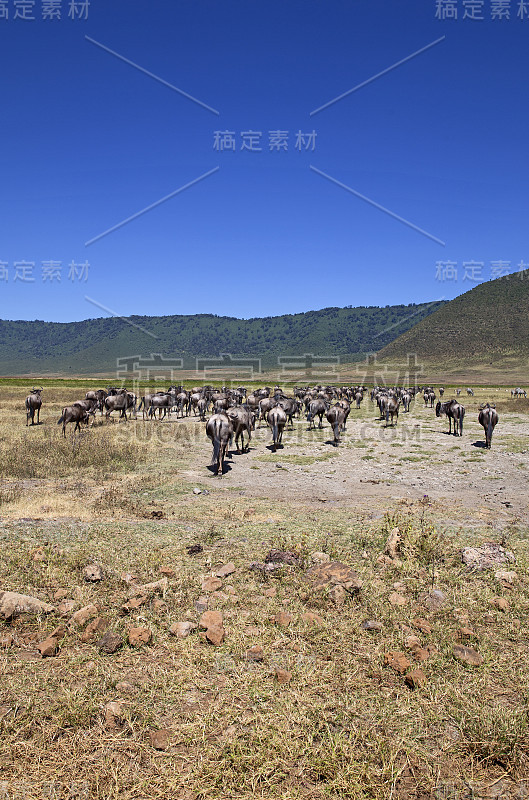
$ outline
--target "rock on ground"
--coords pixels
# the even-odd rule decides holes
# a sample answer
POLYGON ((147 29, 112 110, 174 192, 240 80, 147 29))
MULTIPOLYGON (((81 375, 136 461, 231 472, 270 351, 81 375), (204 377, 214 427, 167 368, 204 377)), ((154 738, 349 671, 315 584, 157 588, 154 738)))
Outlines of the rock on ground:
POLYGON ((6 620, 22 614, 48 614, 55 610, 53 606, 38 599, 38 598, 13 592, 0 592, 0 617, 6 620))
POLYGON ((504 563, 509 562, 514 563, 515 559, 514 554, 506 549, 499 543, 488 542, 479 547, 468 547, 463 549, 461 555, 463 563, 472 570, 480 570, 493 569, 504 563))

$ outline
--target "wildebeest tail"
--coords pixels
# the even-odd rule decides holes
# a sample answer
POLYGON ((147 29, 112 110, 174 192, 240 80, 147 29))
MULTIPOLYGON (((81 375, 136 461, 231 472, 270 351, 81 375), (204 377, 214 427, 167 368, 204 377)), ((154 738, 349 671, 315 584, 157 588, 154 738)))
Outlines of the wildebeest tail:
POLYGON ((272 428, 273 442, 276 443, 278 438, 278 427, 277 422, 273 424, 272 428))
POLYGON ((340 436, 340 421, 338 420, 337 419, 334 425, 334 437, 335 441, 338 441, 340 436))
POLYGON ((66 410, 66 408, 64 408, 62 412, 61 416, 58 421, 57 424, 59 425, 63 423, 64 418, 66 410))
POLYGON ((492 416, 492 414, 489 410, 488 419, 487 433, 487 437, 489 444, 490 444, 493 431, 492 416))

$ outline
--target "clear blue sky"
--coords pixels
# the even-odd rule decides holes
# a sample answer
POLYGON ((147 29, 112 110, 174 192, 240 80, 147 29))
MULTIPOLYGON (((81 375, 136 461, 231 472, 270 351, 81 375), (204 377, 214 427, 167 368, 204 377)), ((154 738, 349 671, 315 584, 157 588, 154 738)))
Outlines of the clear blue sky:
POLYGON ((0 317, 12 319, 78 320, 108 314, 84 297, 120 314, 185 314, 205 312, 244 317, 281 314, 331 306, 407 303, 454 297, 477 283, 463 279, 463 261, 484 262, 478 281, 491 278, 491 262, 510 262, 509 271, 529 260, 528 219, 529 185, 529 2, 521 19, 519 2, 482 1, 483 20, 463 19, 466 0, 457 0, 458 19, 437 19, 435 0, 91 0, 87 19, 69 18, 70 0, 62 0, 62 19, 42 19, 43 0, 34 0, 33 20, 15 19, 17 0, 5 0, 9 18, 0 19, 1 106, 0 189, 0 257, 8 280, 0 280, 0 317), (88 241, 216 168, 209 176, 87 246, 88 241), (103 49, 110 49, 215 110, 218 115, 103 49), (234 131, 236 151, 215 149, 215 131, 234 131), (458 280, 437 280, 437 262, 457 262, 458 280), (243 131, 261 132, 260 153, 241 149, 243 131), (34 262, 33 283, 14 279, 16 261, 34 262), (42 279, 42 262, 62 262, 62 281, 42 279), (269 150, 269 131, 287 131, 288 150, 269 150), (406 58, 403 63, 317 113, 311 112, 406 58), (70 262, 89 264, 87 281, 68 279, 70 262), (359 193, 441 241, 444 246, 352 193, 359 193), (296 149, 297 132, 316 133, 314 150, 296 149), (510 19, 493 18, 493 7, 510 6, 510 19))

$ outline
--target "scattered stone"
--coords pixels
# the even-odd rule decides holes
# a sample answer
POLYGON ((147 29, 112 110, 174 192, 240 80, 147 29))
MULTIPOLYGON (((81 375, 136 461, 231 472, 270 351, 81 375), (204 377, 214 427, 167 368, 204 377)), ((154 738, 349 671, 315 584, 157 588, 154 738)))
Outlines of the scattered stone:
POLYGON ((505 612, 503 613, 510 611, 510 605, 509 601, 502 597, 494 597, 490 600, 490 604, 496 608, 500 611, 505 612))
POLYGON ((415 689, 420 688, 426 683, 426 676, 421 669, 417 669, 408 673, 405 678, 405 682, 407 686, 411 689, 415 689))
POLYGON ((117 631, 107 630, 98 643, 98 647, 101 652, 107 654, 113 654, 123 646, 123 638, 117 631))
POLYGON ((36 597, 24 595, 13 592, 4 592, 0 591, 0 617, 6 620, 14 617, 20 614, 48 614, 55 610, 53 606, 40 600, 36 597))
POLYGON ((215 646, 218 646, 224 641, 225 633, 224 629, 222 625, 213 625, 208 627, 205 633, 205 637, 209 642, 215 646))
POLYGON ((121 606, 121 614, 127 615, 132 611, 138 610, 140 607, 146 603, 148 599, 146 595, 138 595, 129 599, 126 603, 121 606))
POLYGON ((67 598, 69 593, 68 590, 64 589, 58 589, 54 592, 53 597, 53 599, 58 602, 67 598))
POLYGON ((162 579, 135 587, 135 595, 145 593, 150 594, 159 593, 164 595, 168 588, 168 581, 167 577, 163 577, 162 579))
POLYGON ((188 621, 181 621, 172 624, 169 629, 169 633, 176 636, 181 639, 187 638, 197 626, 196 624, 188 621))
POLYGON ((361 625, 362 629, 368 631, 373 631, 378 632, 382 631, 383 627, 383 623, 373 620, 364 620, 361 625))
POLYGON ((264 658, 264 652, 262 646, 258 645, 251 646, 246 652, 246 660, 254 662, 262 662, 264 658))
POLYGON ((221 612, 216 610, 208 610, 203 613, 200 618, 199 623, 201 628, 206 629, 215 625, 219 626, 223 626, 223 617, 221 612))
POLYGON ((482 620, 483 624, 488 625, 494 624, 496 620, 495 621, 495 617, 492 614, 486 613, 483 616, 482 620))
POLYGON ((411 663, 403 653, 402 653, 392 651, 384 654, 384 665, 390 667, 400 674, 404 674, 411 665, 411 663))
POLYGON ((89 642, 98 635, 103 634, 103 633, 107 627, 107 621, 102 617, 97 617, 89 623, 84 631, 81 636, 81 640, 84 642, 89 642))
POLYGON ((409 600, 397 592, 392 592, 388 598, 390 604, 401 607, 405 606, 409 600))
POLYGON ((203 492, 202 491, 200 488, 196 487, 193 490, 193 494, 195 495, 199 495, 203 492))
POLYGON ((479 666, 483 664, 483 658, 475 649, 461 645, 456 644, 453 648, 453 655, 455 658, 463 663, 473 666, 479 666))
POLYGON ((167 577, 174 577, 176 573, 174 569, 170 567, 165 566, 161 566, 159 570, 159 573, 167 577))
POLYGON ((105 727, 112 730, 117 728, 123 723, 123 708, 122 704, 116 701, 111 701, 106 704, 104 709, 105 715, 105 727))
POLYGON ((37 648, 41 654, 42 657, 51 657, 57 654, 58 648, 58 641, 55 637, 51 637, 51 636, 46 639, 38 644, 37 643, 37 648))
POLYGON ((386 542, 384 553, 388 556, 393 560, 397 558, 400 551, 400 547, 402 539, 400 532, 398 527, 394 527, 391 531, 386 542))
POLYGON ((346 599, 347 595, 346 591, 343 586, 339 585, 334 585, 329 590, 328 597, 335 605, 340 606, 344 604, 346 599))
POLYGON ((463 640, 464 639, 468 638, 475 637, 475 633, 471 628, 467 627, 462 627, 458 632, 458 637, 463 640))
POLYGON ((203 552, 203 546, 199 544, 195 544, 187 548, 187 551, 188 555, 192 555, 197 554, 203 552))
POLYGON ((168 606, 166 602, 158 598, 154 600, 153 606, 153 610, 158 613, 163 613, 167 611, 168 610, 168 606))
POLYGON ((330 557, 326 552, 316 551, 310 554, 311 564, 317 565, 330 562, 330 557))
POLYGON ((136 580, 137 582, 137 576, 135 576, 130 573, 122 573, 120 577, 121 581, 129 585, 135 583, 136 580))
POLYGON ((381 554, 376 558, 376 563, 383 567, 387 567, 402 568, 402 561, 397 558, 393 559, 389 556, 385 554, 381 554))
POLYGON ((306 574, 313 583, 313 588, 317 590, 332 587, 341 587, 343 591, 352 594, 358 592, 362 586, 362 582, 356 572, 346 565, 339 562, 332 562, 313 566, 308 570, 306 574))
POLYGON ((421 643, 418 637, 414 635, 408 635, 405 640, 405 645, 407 649, 413 650, 421 647, 421 643))
POLYGON ((130 683, 126 681, 121 681, 116 684, 116 691, 126 694, 131 694, 136 691, 136 687, 130 683))
POLYGON ((503 570, 499 570, 495 572, 495 579, 501 582, 505 588, 511 588, 517 582, 518 578, 518 574, 514 571, 503 570))
POLYGON ((282 627, 288 627, 293 619, 292 615, 291 615, 286 612, 281 612, 271 617, 270 616, 270 621, 282 627))
POLYGON ((312 612, 306 612, 301 615, 302 621, 306 623, 319 626, 323 625, 323 618, 319 614, 312 612))
POLYGON ((266 589, 263 593, 265 597, 269 598, 273 598, 277 596, 277 590, 274 586, 270 588, 266 589))
POLYGON ((432 633, 432 628, 429 622, 423 618, 418 617, 412 620, 413 625, 417 628, 423 633, 429 635, 432 633))
POLYGON ((80 609, 73 614, 70 621, 70 624, 74 624, 80 626, 84 626, 91 619, 97 616, 98 612, 98 608, 95 605, 91 604, 80 609))
POLYGON ((150 731, 149 737, 151 746, 156 750, 165 751, 168 747, 171 734, 170 730, 162 729, 163 730, 150 731))
POLYGON ((462 561, 469 569, 476 570, 496 569, 500 564, 507 562, 515 563, 515 559, 514 554, 506 549, 499 543, 488 542, 479 547, 468 547, 463 549, 461 555, 462 561))
POLYGON ((285 684, 289 683, 292 677, 292 673, 287 670, 278 667, 275 671, 275 675, 276 679, 279 684, 285 684))
POLYGON ((281 570, 284 565, 281 563, 265 562, 251 562, 248 568, 249 570, 261 573, 264 576, 270 575, 276 572, 281 570))
POLYGON ((223 584, 221 580, 214 576, 209 576, 203 580, 201 586, 202 591, 208 592, 212 592, 221 588, 223 584))
POLYGON ((428 592, 424 592, 419 595, 418 601, 431 611, 436 612, 442 607, 446 600, 445 594, 439 590, 435 589, 428 592))
POLYGON ((130 627, 128 630, 128 641, 131 646, 138 647, 142 645, 148 644, 152 639, 152 634, 151 630, 147 628, 142 626, 136 627, 130 627))
POLYGON ((85 566, 82 573, 83 577, 86 582, 97 582, 102 581, 104 576, 102 568, 98 564, 92 563, 85 566))
POLYGON ((235 565, 232 561, 220 567, 220 568, 215 571, 216 578, 224 578, 230 575, 235 572, 235 565))
POLYGON ((195 610, 199 613, 205 612, 208 608, 209 602, 207 596, 200 596, 194 603, 195 610))
POLYGON ((293 551, 287 551, 276 549, 271 549, 264 559, 265 563, 284 564, 295 566, 301 566, 301 557, 293 551))
POLYGON ((77 606, 77 602, 73 600, 64 600, 57 606, 57 611, 60 615, 64 617, 72 615, 77 606))
POLYGON ((32 554, 32 560, 35 562, 40 562, 45 560, 46 558, 45 552, 43 547, 38 547, 32 554))

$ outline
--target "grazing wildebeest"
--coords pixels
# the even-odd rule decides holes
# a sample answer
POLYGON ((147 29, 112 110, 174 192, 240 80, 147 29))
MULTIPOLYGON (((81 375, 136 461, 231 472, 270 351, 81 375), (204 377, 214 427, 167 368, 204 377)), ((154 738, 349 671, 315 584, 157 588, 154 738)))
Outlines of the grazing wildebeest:
POLYGON ((215 475, 218 475, 219 471, 223 474, 224 468, 224 461, 228 446, 231 443, 233 435, 233 426, 231 421, 225 413, 222 412, 217 414, 212 415, 206 424, 206 434, 213 444, 213 453, 211 466, 215 466, 215 475))
POLYGON ((439 393, 440 397, 443 397, 445 389, 441 386, 440 388, 439 386, 439 393))
POLYGON ((110 395, 105 398, 104 405, 106 416, 108 420, 112 411, 119 410, 120 412, 120 418, 124 418, 127 422, 127 416, 126 412, 128 407, 129 399, 126 393, 119 393, 121 394, 110 395))
POLYGON ((308 408, 307 419, 309 423, 309 430, 316 426, 313 425, 315 417, 319 417, 319 423, 318 428, 323 428, 323 421, 322 423, 323 416, 329 408, 329 403, 322 398, 318 397, 315 399, 310 401, 308 408))
POLYGON ((26 426, 29 426, 29 420, 31 420, 31 425, 35 424, 34 420, 35 412, 37 413, 37 425, 39 424, 40 416, 40 409, 42 405, 41 393, 44 389, 42 388, 33 388, 25 400, 26 416, 26 426))
POLYGON ((385 410, 386 428, 389 423, 389 418, 391 415, 391 425, 395 424, 394 423, 394 416, 396 416, 395 426, 398 422, 398 413, 400 402, 400 400, 395 397, 391 396, 388 398, 385 410))
POLYGON ((474 394, 474 393, 473 389, 469 388, 467 388, 466 391, 468 396, 473 396, 474 394))
POLYGON ((63 436, 66 437, 65 430, 66 424, 75 422, 74 432, 79 429, 82 422, 88 425, 89 421, 89 414, 81 405, 76 404, 63 408, 61 416, 59 419, 57 424, 63 424, 63 436))
POLYGON ((514 398, 522 397, 526 398, 527 396, 527 392, 518 386, 517 388, 511 390, 511 397, 514 398))
POLYGON ((158 393, 150 397, 149 404, 149 416, 156 418, 156 412, 158 409, 158 418, 160 419, 170 414, 174 404, 175 404, 175 396, 171 393, 158 393))
POLYGON ((282 441, 283 430, 287 422, 287 414, 281 406, 275 405, 268 413, 267 420, 272 432, 273 442, 273 452, 276 452, 277 447, 282 441))
POLYGON ((337 402, 336 405, 341 407, 344 411, 344 415, 343 428, 344 432, 346 429, 346 425, 349 414, 350 414, 351 404, 347 399, 343 398, 337 402))
POLYGON ((457 388, 456 390, 456 394, 458 397, 461 393, 461 389, 457 388))
POLYGON ((249 449, 249 443, 251 439, 251 433, 255 426, 255 416, 253 412, 240 406, 234 406, 225 411, 232 423, 235 437, 235 442, 237 449, 237 454, 241 454, 241 448, 239 445, 239 438, 241 439, 242 447, 242 452, 249 449), (248 441, 245 449, 244 440, 244 432, 246 431, 248 435, 248 441))
POLYGON ((95 391, 91 390, 85 393, 85 400, 96 400, 97 404, 97 408, 101 411, 101 416, 103 413, 103 404, 105 399, 108 395, 107 391, 101 389, 95 391))
POLYGON ((95 415, 96 411, 99 407, 99 401, 92 399, 87 399, 83 400, 77 401, 71 405, 77 406, 81 408, 86 411, 90 415, 95 415))
POLYGON ((326 413, 326 417, 332 428, 334 437, 333 445, 337 447, 340 442, 340 432, 345 426, 346 412, 342 405, 336 404, 330 408, 326 413))
POLYGON ((436 416, 439 417, 444 414, 449 418, 449 434, 452 434, 452 422, 453 420, 454 435, 462 436, 463 430, 463 421, 465 413, 465 407, 453 400, 442 403, 439 400, 436 406, 436 416))
POLYGON ((484 429, 486 438, 486 448, 490 450, 493 431, 498 422, 499 418, 494 405, 488 403, 480 407, 480 412, 479 410, 478 420, 484 429))

